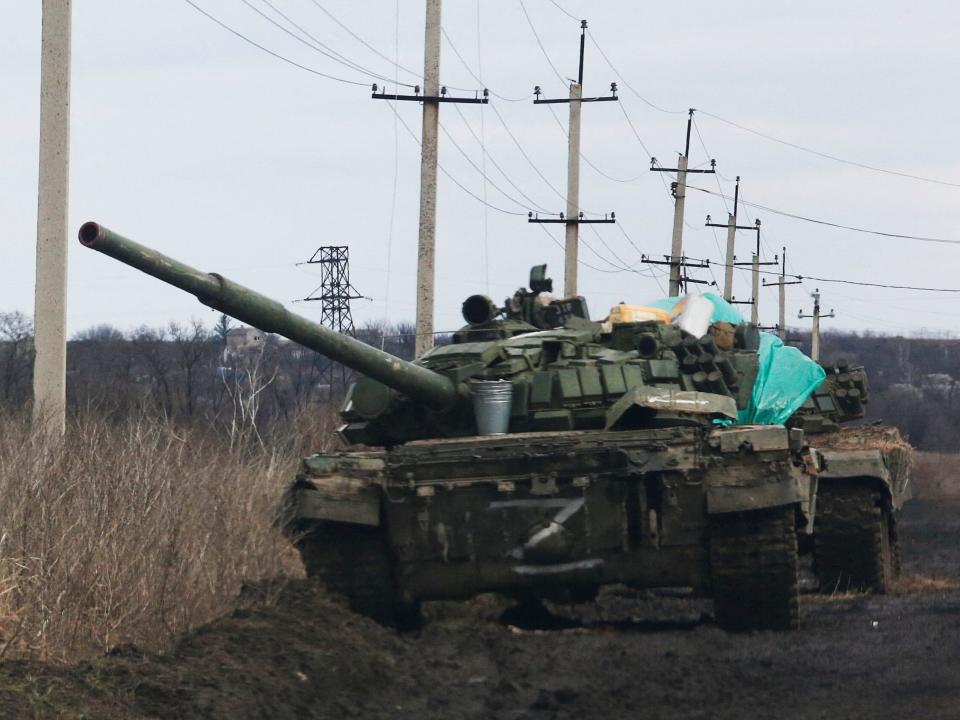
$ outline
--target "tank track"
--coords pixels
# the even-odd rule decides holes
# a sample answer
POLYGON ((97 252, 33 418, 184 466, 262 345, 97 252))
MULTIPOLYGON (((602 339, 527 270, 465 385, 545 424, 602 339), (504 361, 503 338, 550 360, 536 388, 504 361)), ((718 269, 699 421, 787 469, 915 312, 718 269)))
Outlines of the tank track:
POLYGON ((711 520, 710 557, 715 615, 718 625, 727 631, 742 632, 757 630, 787 630, 797 628, 799 616, 798 573, 798 555, 794 507, 787 506, 747 512, 716 515, 711 520))
POLYGON ((880 492, 858 483, 838 482, 826 483, 822 482, 818 491, 814 532, 814 571, 818 579, 821 592, 869 591, 885 593, 900 570, 900 549, 895 518, 883 505, 880 492))
POLYGON ((296 542, 307 576, 321 581, 330 592, 346 597, 352 610, 386 626, 404 630, 415 629, 420 623, 419 603, 402 602, 397 592, 390 555, 380 529, 358 525, 318 523, 302 529, 300 537, 296 542))

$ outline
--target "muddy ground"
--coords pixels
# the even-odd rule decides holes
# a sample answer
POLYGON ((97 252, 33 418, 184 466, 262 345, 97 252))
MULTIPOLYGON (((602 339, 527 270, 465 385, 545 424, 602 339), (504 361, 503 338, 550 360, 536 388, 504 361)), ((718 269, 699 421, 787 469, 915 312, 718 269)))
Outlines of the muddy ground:
POLYGON ((905 577, 895 592, 885 596, 802 596, 802 630, 785 634, 728 635, 712 624, 710 603, 674 593, 605 592, 597 605, 576 609, 567 629, 521 630, 497 621, 505 605, 492 596, 468 604, 433 604, 428 610, 430 621, 420 633, 401 637, 352 614, 309 582, 251 588, 242 594, 237 611, 182 640, 172 653, 158 658, 125 646, 100 659, 65 669, 18 661, 0 664, 0 718, 149 718, 417 718, 421 720, 465 718, 752 718, 852 720, 856 718, 960 718, 960 500, 913 501, 902 514, 905 577))

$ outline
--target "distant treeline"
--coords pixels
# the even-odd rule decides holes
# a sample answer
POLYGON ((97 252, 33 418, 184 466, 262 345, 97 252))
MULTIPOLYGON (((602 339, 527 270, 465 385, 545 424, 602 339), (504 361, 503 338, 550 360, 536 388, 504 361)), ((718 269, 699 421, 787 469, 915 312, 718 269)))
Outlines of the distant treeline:
MULTIPOLYGON (((960 338, 946 337, 929 337, 913 338, 865 333, 830 332, 822 335, 821 352, 824 363, 845 359, 852 364, 866 367, 870 385, 870 398, 867 408, 867 419, 896 424, 916 448, 927 450, 955 452, 960 442, 960 338)), ((809 334, 797 336, 805 353, 809 351, 809 334)))
MULTIPOLYGON (((77 333, 68 344, 68 406, 73 410, 96 410, 120 419, 145 410, 173 420, 217 422, 229 428, 252 428, 293 421, 303 410, 322 410, 339 401, 351 376, 324 357, 274 336, 259 337, 251 330, 248 335, 224 315, 211 327, 197 322, 140 328, 127 334, 105 324, 77 333)), ((871 385, 867 419, 896 423, 919 449, 953 451, 960 442, 960 338, 908 338, 867 334, 830 332, 823 336, 822 353, 825 363, 841 359, 866 367, 871 385)), ((22 313, 0 313, 0 407, 19 408, 30 400, 32 379, 32 324, 22 313)), ((369 323, 356 331, 360 340, 405 359, 413 358, 415 328, 410 324, 369 323)), ((790 340, 809 353, 809 335, 795 334, 790 340)))
MULTIPOLYGON (((224 315, 211 327, 196 321, 187 324, 171 323, 163 327, 142 327, 126 334, 109 325, 99 325, 77 333, 67 344, 67 399, 69 411, 95 411, 119 420, 146 412, 177 421, 210 421, 231 429, 254 428, 294 421, 306 409, 322 410, 340 400, 353 374, 323 356, 277 337, 239 327, 224 315)), ((0 314, 0 407, 15 409, 28 403, 32 393, 33 329, 28 317, 16 312, 0 314)), ((402 358, 411 359, 414 352, 414 327, 404 324, 370 323, 356 330, 357 339, 402 358)))

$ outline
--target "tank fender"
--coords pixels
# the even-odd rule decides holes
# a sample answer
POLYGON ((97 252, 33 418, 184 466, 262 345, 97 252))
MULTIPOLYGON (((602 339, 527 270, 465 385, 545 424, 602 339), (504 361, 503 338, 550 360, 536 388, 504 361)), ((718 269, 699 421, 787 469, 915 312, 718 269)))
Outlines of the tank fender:
POLYGON ((297 527, 305 522, 328 521, 379 527, 381 520, 381 501, 385 464, 382 458, 372 454, 361 456, 335 456, 315 455, 304 460, 300 475, 284 489, 281 505, 284 526, 297 527))
POLYGON ((706 474, 705 485, 708 514, 716 514, 747 511, 795 504, 801 512, 801 524, 808 524, 806 515, 812 514, 812 504, 816 489, 816 476, 807 472, 806 465, 793 450, 789 431, 782 426, 739 426, 712 430, 707 440, 709 445, 719 451, 716 461, 706 474))
POLYGON ((894 510, 899 510, 904 502, 912 497, 912 491, 909 472, 892 473, 884 461, 882 451, 876 449, 862 450, 837 450, 825 449, 820 451, 824 457, 825 466, 820 472, 821 480, 830 483, 851 482, 866 483, 881 491, 885 502, 894 510))
POLYGON ((293 490, 295 514, 296 520, 318 520, 351 523, 377 527, 380 523, 380 488, 352 478, 334 477, 305 481, 293 490))

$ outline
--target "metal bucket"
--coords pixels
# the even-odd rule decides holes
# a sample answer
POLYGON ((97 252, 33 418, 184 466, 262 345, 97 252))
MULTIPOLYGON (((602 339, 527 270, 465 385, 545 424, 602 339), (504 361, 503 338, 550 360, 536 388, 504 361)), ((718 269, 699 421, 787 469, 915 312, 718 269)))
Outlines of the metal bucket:
POLYGON ((513 389, 512 382, 499 380, 497 381, 472 381, 470 385, 477 428, 480 435, 499 435, 508 433, 512 405, 513 389))

